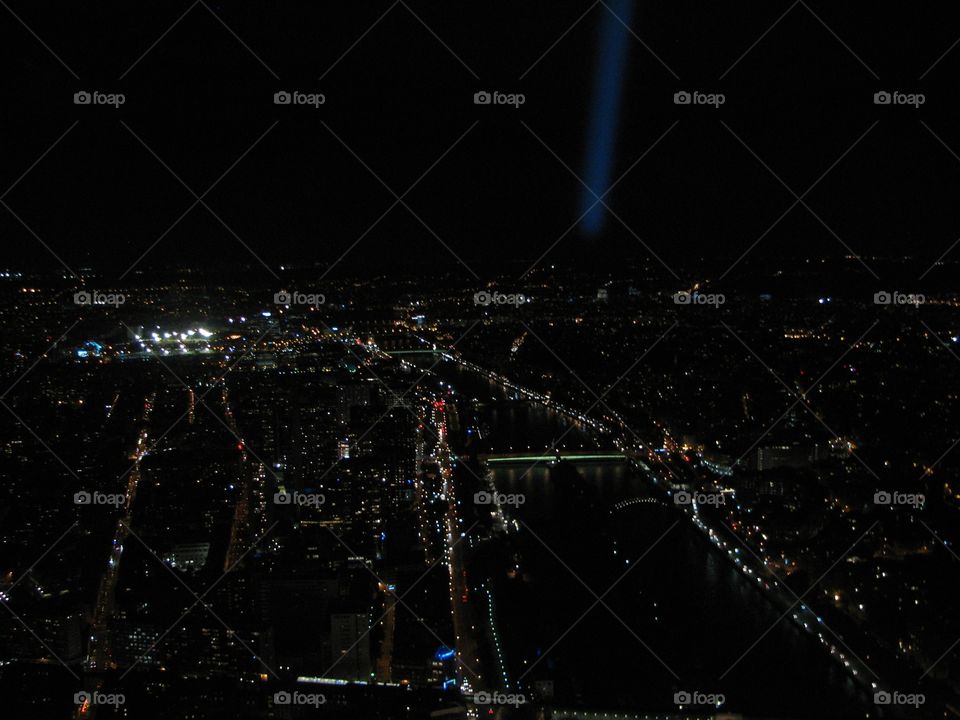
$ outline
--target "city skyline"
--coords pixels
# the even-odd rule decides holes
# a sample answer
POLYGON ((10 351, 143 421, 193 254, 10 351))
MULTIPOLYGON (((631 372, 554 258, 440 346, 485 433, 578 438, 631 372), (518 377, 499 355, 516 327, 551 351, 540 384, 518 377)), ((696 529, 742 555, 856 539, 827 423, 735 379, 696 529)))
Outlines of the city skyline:
POLYGON ((616 1, 476 5, 394 0, 349 6, 198 1, 89 8, 6 0, 0 15, 6 58, 0 191, 0 605, 0 686, 10 713, 39 718, 537 718, 541 720, 946 718, 960 716, 960 624, 953 609, 960 486, 956 402, 960 389, 960 295, 954 194, 960 177, 955 22, 946 8, 833 5, 805 0, 723 6, 616 1))

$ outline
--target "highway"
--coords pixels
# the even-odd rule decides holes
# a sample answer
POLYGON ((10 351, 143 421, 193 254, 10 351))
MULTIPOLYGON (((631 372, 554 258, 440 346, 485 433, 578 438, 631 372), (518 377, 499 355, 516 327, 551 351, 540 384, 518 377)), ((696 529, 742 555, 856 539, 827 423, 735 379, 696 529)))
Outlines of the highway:
POLYGON ((478 615, 478 601, 471 597, 470 584, 464 559, 467 540, 464 536, 466 529, 457 509, 457 490, 453 456, 448 443, 447 425, 456 425, 456 419, 449 416, 456 411, 452 405, 443 405, 438 439, 434 455, 442 477, 444 494, 448 504, 444 521, 445 527, 446 558, 448 567, 451 608, 456 639, 456 651, 458 662, 458 684, 463 695, 471 695, 478 691, 490 689, 487 678, 494 676, 486 672, 479 654, 479 640, 483 635, 483 621, 478 615))
MULTIPOLYGON (((151 395, 145 398, 140 420, 140 428, 136 443, 128 457, 135 462, 128 474, 123 515, 117 522, 108 557, 106 567, 99 586, 91 627, 90 644, 84 666, 84 689, 91 693, 102 686, 102 673, 114 667, 109 625, 114 611, 116 590, 124 544, 129 536, 129 528, 133 518, 133 506, 140 477, 140 462, 148 452, 147 444, 149 420, 154 406, 155 396, 151 395)), ((75 716, 93 719, 96 711, 94 705, 80 705, 75 716)))

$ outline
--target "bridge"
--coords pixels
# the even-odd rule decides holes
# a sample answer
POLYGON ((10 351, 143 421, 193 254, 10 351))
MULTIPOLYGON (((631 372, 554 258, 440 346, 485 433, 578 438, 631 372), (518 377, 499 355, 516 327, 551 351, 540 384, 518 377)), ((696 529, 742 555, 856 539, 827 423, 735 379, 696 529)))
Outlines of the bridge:
POLYGON ((670 507, 668 504, 661 500, 651 497, 635 497, 616 503, 613 507, 614 510, 621 510, 632 506, 650 504, 660 505, 666 507, 670 507))
POLYGON ((575 452, 560 451, 547 454, 511 453, 480 455, 479 459, 489 464, 509 464, 564 461, 569 462, 621 462, 626 460, 627 456, 620 452, 597 450, 599 451, 575 452))
POLYGON ((383 349, 381 346, 381 350, 388 355, 393 356, 420 355, 448 355, 447 351, 441 348, 433 349, 426 347, 414 349, 383 349))

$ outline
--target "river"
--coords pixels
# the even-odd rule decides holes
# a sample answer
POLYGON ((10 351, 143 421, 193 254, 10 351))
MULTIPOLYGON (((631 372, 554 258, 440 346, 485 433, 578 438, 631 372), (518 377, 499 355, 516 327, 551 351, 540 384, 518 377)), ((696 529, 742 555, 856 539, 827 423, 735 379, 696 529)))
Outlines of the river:
MULTIPOLYGON (((518 573, 494 581, 496 617, 511 684, 522 691, 545 681, 552 684, 556 703, 607 710, 676 711, 676 693, 723 694, 722 710, 766 718, 849 718, 877 717, 872 701, 813 637, 799 630, 746 578, 677 510, 653 499, 648 482, 624 462, 539 464, 532 469, 526 464, 491 465, 498 492, 524 495, 525 502, 509 512, 521 528, 510 537, 518 558, 518 573), (616 504, 629 499, 646 499, 615 510, 616 504)), ((513 398, 489 380, 446 362, 435 370, 461 396, 461 422, 483 428, 484 442, 496 452, 541 451, 566 431, 563 445, 570 450, 596 448, 588 434, 548 407, 513 398)))

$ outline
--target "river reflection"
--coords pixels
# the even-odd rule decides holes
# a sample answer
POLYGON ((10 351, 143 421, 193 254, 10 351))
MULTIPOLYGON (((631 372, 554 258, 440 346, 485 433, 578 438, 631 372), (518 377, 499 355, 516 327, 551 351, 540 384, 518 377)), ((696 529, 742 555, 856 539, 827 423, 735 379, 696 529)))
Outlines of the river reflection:
POLYGON ((527 501, 512 513, 522 528, 514 537, 521 556, 522 579, 498 582, 498 619, 513 677, 524 681, 551 680, 560 699, 591 705, 649 710, 670 710, 676 692, 724 693, 726 709, 767 717, 863 718, 865 696, 814 639, 785 620, 773 606, 674 509, 657 502, 636 503, 614 511, 616 503, 648 495, 644 481, 624 464, 563 465, 551 467, 500 466, 493 472, 497 489, 504 493, 523 493, 527 501), (571 492, 567 486, 580 482, 587 488, 585 494, 571 492))

